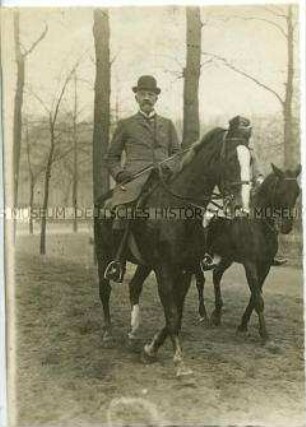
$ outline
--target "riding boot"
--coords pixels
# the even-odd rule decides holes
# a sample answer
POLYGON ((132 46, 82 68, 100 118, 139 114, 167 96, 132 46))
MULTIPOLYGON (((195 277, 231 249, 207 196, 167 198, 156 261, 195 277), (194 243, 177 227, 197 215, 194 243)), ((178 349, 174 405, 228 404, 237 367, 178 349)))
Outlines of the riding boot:
POLYGON ((127 243, 129 235, 129 222, 126 222, 124 230, 116 230, 115 233, 120 240, 118 248, 115 257, 107 266, 104 273, 104 278, 110 280, 114 281, 116 283, 122 283, 123 279, 126 269, 126 255, 127 243), (117 235, 120 233, 120 236, 117 235))
POLYGON ((214 219, 214 215, 211 216, 207 218, 206 217, 206 222, 204 222, 205 218, 204 216, 203 225, 205 224, 204 229, 205 242, 206 252, 203 258, 200 262, 200 267, 203 272, 206 271, 214 269, 219 263, 221 259, 218 255, 214 254, 213 247, 213 234, 211 227, 208 225, 211 225, 211 221, 213 222, 215 218, 214 219))

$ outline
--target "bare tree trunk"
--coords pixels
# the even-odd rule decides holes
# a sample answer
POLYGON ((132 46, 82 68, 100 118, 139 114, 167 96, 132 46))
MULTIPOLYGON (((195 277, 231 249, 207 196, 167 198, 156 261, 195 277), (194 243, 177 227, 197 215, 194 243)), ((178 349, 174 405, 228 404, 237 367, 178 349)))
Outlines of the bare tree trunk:
POLYGON ((109 140, 110 114, 110 50, 109 46, 110 34, 108 9, 94 9, 94 20, 93 31, 95 48, 96 62, 95 94, 94 97, 94 121, 93 144, 93 194, 94 200, 109 189, 109 175, 104 163, 105 154, 108 148, 109 140))
POLYGON ((199 120, 199 103, 198 96, 201 61, 201 30, 200 7, 187 7, 186 10, 186 67, 184 70, 184 95, 183 128, 183 138, 182 145, 184 148, 190 145, 199 138, 200 129, 199 120))
POLYGON ((29 234, 33 234, 33 220, 32 215, 33 211, 34 199, 34 193, 35 181, 31 163, 30 145, 29 142, 29 127, 27 121, 26 124, 26 133, 25 138, 26 142, 27 158, 28 163, 29 181, 29 193, 30 191, 29 200, 29 234))
POLYGON ((29 234, 33 235, 33 217, 32 217, 34 205, 34 190, 35 186, 33 177, 31 174, 30 179, 30 188, 29 207, 29 234))
POLYGON ((294 67, 294 41, 293 16, 292 5, 288 5, 288 14, 286 19, 287 23, 287 53, 288 57, 287 70, 287 79, 285 87, 285 96, 283 104, 284 128, 284 163, 286 168, 293 167, 296 159, 295 146, 296 145, 293 136, 293 116, 292 111, 293 89, 294 67))
POLYGON ((22 124, 22 117, 23 95, 24 91, 25 71, 25 60, 23 55, 21 51, 20 42, 19 17, 19 11, 14 11, 14 28, 15 50, 17 69, 17 79, 15 96, 14 103, 14 114, 13 137, 13 156, 14 178, 14 207, 17 208, 18 200, 18 188, 19 174, 20 152, 21 146, 22 124))
POLYGON ((18 192, 19 170, 21 143, 22 127, 22 112, 25 77, 25 64, 27 56, 35 50, 38 45, 45 37, 49 28, 46 26, 44 30, 40 35, 27 50, 21 50, 22 45, 20 41, 20 19, 19 10, 14 10, 14 30, 15 52, 17 68, 17 79, 14 106, 13 144, 13 156, 14 178, 14 206, 17 207, 18 201, 18 192))
POLYGON ((45 256, 46 252, 46 232, 47 218, 47 214, 49 195, 49 182, 50 184, 52 166, 54 149, 55 141, 54 128, 51 122, 50 135, 50 140, 51 144, 47 162, 45 173, 44 197, 43 202, 43 213, 41 223, 40 249, 40 254, 45 256))
POLYGON ((78 103, 77 94, 77 76, 75 72, 74 77, 74 103, 73 126, 73 142, 74 146, 73 151, 74 156, 73 171, 73 176, 72 195, 74 211, 73 228, 73 232, 77 232, 78 228, 77 219, 78 199, 77 201, 78 193, 78 157, 77 124, 78 103))

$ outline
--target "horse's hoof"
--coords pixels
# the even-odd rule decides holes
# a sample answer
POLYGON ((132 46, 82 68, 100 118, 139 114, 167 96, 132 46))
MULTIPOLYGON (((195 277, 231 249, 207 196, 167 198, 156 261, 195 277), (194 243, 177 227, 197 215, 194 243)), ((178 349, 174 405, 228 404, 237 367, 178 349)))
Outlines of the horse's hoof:
POLYGON ((130 331, 127 335, 129 340, 132 341, 139 341, 139 339, 135 333, 131 332, 130 331))
POLYGON ((265 333, 260 332, 261 343, 262 345, 266 345, 269 341, 269 337, 268 333, 265 332, 265 333))
POLYGON ((213 313, 211 315, 210 321, 211 325, 216 326, 220 326, 221 324, 221 315, 216 313, 214 310, 213 313))
POLYGON ((103 335, 102 342, 102 343, 103 348, 113 348, 114 344, 114 340, 113 336, 109 331, 105 331, 103 335))
POLYGON ((202 317, 204 316, 200 316, 198 320, 198 323, 203 325, 205 326, 209 326, 210 322, 208 317, 206 316, 202 317))
POLYGON ((149 344, 146 344, 142 352, 141 359, 143 363, 147 364, 151 364, 156 362, 157 360, 157 352, 152 352, 152 350, 150 348, 149 344))
POLYGON ((236 330, 236 336, 243 338, 248 338, 250 334, 249 333, 247 328, 243 327, 240 325, 239 325, 236 330))
POLYGON ((273 354, 282 354, 283 352, 283 351, 280 345, 278 345, 275 341, 271 340, 265 341, 263 344, 268 351, 273 354))
POLYGON ((193 375, 193 373, 192 369, 189 368, 182 362, 177 366, 176 375, 177 378, 186 377, 193 375))
POLYGON ((134 353, 141 353, 142 350, 141 345, 141 340, 135 337, 134 335, 128 334, 127 342, 127 346, 128 350, 134 353))

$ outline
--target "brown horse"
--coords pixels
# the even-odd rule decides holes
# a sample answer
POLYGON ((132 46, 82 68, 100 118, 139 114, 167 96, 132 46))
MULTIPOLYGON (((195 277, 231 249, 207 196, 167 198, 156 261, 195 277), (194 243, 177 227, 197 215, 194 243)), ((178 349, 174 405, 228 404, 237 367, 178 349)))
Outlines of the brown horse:
MULTIPOLYGON (((169 335, 173 344, 174 356, 174 361, 177 366, 177 374, 182 374, 190 372, 184 367, 180 338, 180 334, 184 300, 190 284, 192 273, 198 265, 204 254, 202 234, 202 218, 196 217, 192 220, 180 218, 173 221, 167 218, 149 219, 140 219, 131 222, 130 229, 139 250, 139 257, 129 249, 127 255, 127 261, 153 269, 157 279, 159 296, 163 307, 166 321, 165 325, 154 337, 150 344, 145 346, 144 353, 147 358, 155 358, 159 348, 169 335)), ((224 129, 214 129, 195 145, 184 159, 181 170, 166 183, 160 177, 142 205, 145 209, 158 210, 191 210, 200 205, 205 208, 211 199, 212 192, 220 177, 220 156, 224 133, 224 129)), ((104 314, 104 341, 110 340, 112 335, 109 301, 111 292, 110 282, 104 276, 106 267, 112 259, 115 245, 111 221, 97 216, 94 222, 94 229, 99 278, 99 288, 104 314)), ((95 205, 98 214, 104 203, 98 201, 95 205)))

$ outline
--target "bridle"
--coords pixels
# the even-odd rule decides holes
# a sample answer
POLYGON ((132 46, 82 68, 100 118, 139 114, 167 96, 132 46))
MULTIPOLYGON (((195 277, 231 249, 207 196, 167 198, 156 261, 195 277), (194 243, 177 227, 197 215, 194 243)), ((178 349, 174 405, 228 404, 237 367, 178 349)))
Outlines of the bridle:
MULTIPOLYGON (((279 176, 275 174, 275 180, 272 191, 272 195, 271 208, 273 214, 275 207, 275 203, 276 191, 279 181, 280 177, 279 176)), ((277 234, 280 232, 279 228, 275 226, 275 221, 273 218, 273 224, 272 224, 265 218, 264 220, 270 229, 272 231, 277 234)), ((298 179, 295 177, 283 177, 282 179, 285 181, 295 181, 298 179)))

